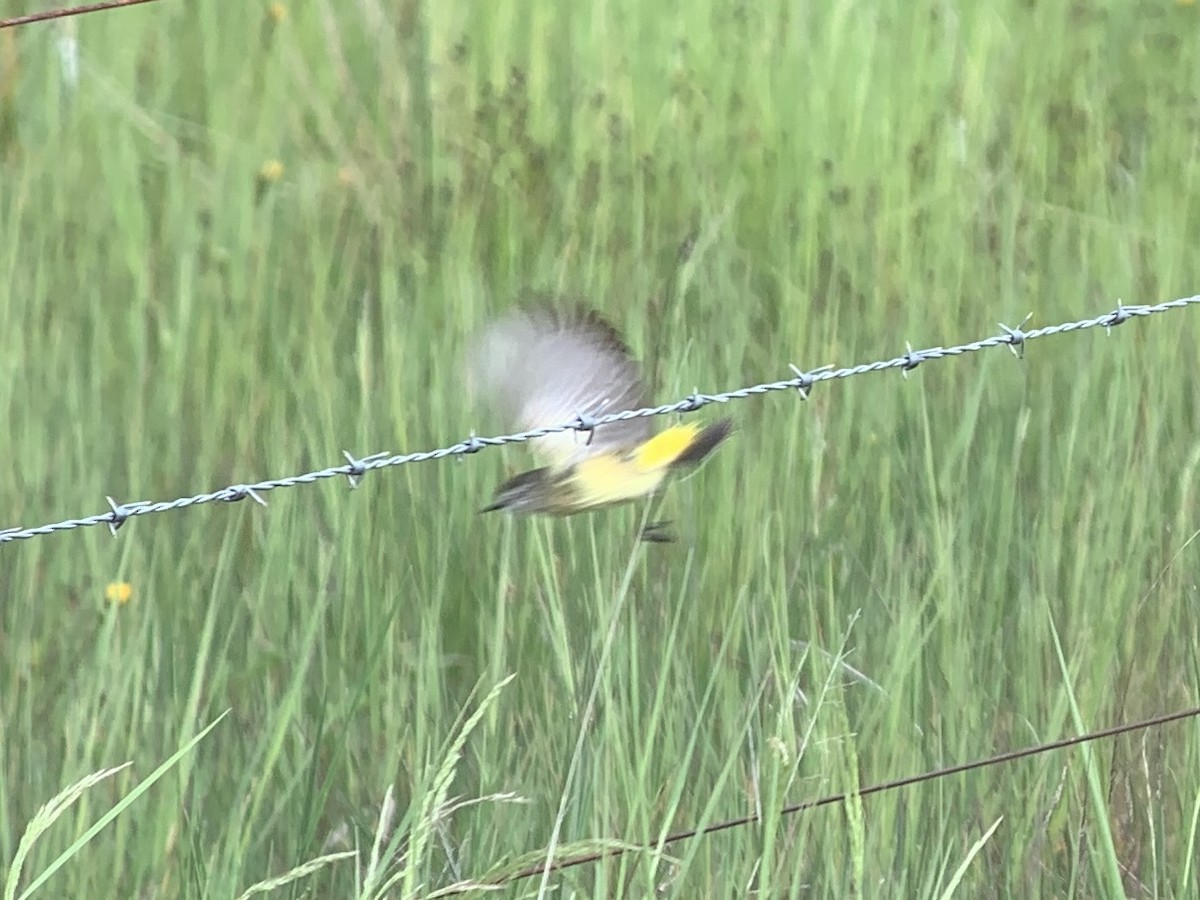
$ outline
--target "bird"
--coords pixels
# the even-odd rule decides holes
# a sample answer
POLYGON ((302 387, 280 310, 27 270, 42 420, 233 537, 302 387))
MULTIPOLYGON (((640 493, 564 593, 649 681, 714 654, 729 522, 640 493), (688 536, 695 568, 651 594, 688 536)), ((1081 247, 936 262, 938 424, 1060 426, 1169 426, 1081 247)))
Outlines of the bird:
MULTIPOLYGON (((645 394, 641 371, 618 330, 594 309, 577 305, 565 309, 543 302, 519 306, 487 324, 472 343, 468 359, 468 378, 472 392, 499 408, 520 430, 531 430, 643 407, 645 394)), ((479 513, 502 510, 515 515, 567 516, 651 497, 671 476, 696 467, 731 434, 732 420, 725 418, 706 425, 682 422, 653 435, 650 418, 641 417, 599 425, 587 432, 567 431, 534 439, 530 447, 545 465, 515 475, 496 487, 493 498, 479 513)), ((664 523, 653 523, 643 531, 642 538, 649 541, 670 541, 664 523)))

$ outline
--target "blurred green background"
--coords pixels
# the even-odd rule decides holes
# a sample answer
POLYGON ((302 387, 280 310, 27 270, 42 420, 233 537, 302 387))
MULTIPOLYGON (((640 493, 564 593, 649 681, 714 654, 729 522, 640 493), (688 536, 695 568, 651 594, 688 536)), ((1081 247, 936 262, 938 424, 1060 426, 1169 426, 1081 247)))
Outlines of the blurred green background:
MULTIPOLYGON (((1003 350, 817 387, 808 403, 780 393, 725 406, 738 431, 699 473, 669 490, 663 510, 682 534, 674 546, 636 545, 636 506, 553 523, 475 516, 497 480, 530 463, 523 446, 373 473, 353 492, 340 480, 177 512, 0 546, 0 877, 13 897, 46 874, 39 896, 235 897, 256 885, 279 896, 427 896, 547 858, 625 841, 645 849, 504 888, 503 895, 624 896, 1195 896, 1199 889, 1200 731, 1194 721, 784 818, 783 805, 1195 704, 1198 684, 1196 371, 1200 310, 1188 310, 1035 343, 1020 363, 1003 350), (749 813, 761 823, 662 848, 666 833, 749 813), (91 772, 132 764, 85 790, 51 823, 41 805, 91 772), (78 839, 112 807, 120 812, 85 844, 78 839), (129 584, 126 602, 106 601, 108 584, 129 584)), ((790 376, 788 365, 852 364, 987 336, 1032 312, 1037 326, 1200 291, 1200 6, 1167 0, 833 2, 343 3, 159 3, 0 32, 0 412, 2 528, 102 512, 104 499, 165 499, 341 463, 341 452, 415 451, 513 427, 470 407, 461 379, 470 332, 530 288, 587 300, 624 331, 663 401, 790 376)))

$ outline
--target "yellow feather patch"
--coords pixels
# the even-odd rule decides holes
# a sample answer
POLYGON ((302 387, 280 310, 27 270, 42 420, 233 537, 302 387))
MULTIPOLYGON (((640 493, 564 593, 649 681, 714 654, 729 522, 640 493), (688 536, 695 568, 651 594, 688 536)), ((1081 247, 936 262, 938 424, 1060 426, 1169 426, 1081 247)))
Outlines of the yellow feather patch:
POLYGON ((665 430, 642 444, 634 451, 632 461, 638 469, 647 472, 667 467, 689 448, 701 430, 700 425, 692 423, 674 426, 665 430))
POLYGON ((610 453, 584 460, 572 467, 569 482, 574 493, 576 507, 582 509, 628 501, 642 496, 654 490, 666 476, 666 469, 651 472, 640 469, 635 463, 616 454, 610 453))

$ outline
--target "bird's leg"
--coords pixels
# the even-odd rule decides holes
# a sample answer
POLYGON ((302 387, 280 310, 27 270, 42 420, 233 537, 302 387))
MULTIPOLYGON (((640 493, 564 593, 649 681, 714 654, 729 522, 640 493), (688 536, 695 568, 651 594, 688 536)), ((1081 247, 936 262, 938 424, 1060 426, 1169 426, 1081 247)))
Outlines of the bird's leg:
POLYGON ((650 523, 641 531, 640 540, 652 543, 672 543, 676 541, 676 537, 669 529, 671 524, 671 520, 662 520, 650 523))
POLYGON ((652 543, 673 543, 676 539, 674 535, 670 530, 671 520, 661 520, 649 521, 662 505, 663 497, 662 493, 656 493, 651 499, 642 520, 645 524, 639 536, 640 540, 652 543))

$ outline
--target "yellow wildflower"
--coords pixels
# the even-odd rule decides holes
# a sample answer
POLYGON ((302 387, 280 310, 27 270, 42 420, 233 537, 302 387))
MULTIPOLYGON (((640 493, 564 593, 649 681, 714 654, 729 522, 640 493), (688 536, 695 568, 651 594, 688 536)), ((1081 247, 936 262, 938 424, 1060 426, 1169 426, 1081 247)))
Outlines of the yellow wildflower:
POLYGON ((128 582, 121 581, 109 583, 106 587, 104 594, 107 602, 120 605, 127 603, 131 598, 133 593, 132 586, 128 582))
POLYGON ((282 177, 284 173, 284 166, 278 159, 270 159, 261 166, 258 174, 261 181, 270 183, 279 181, 282 177))

